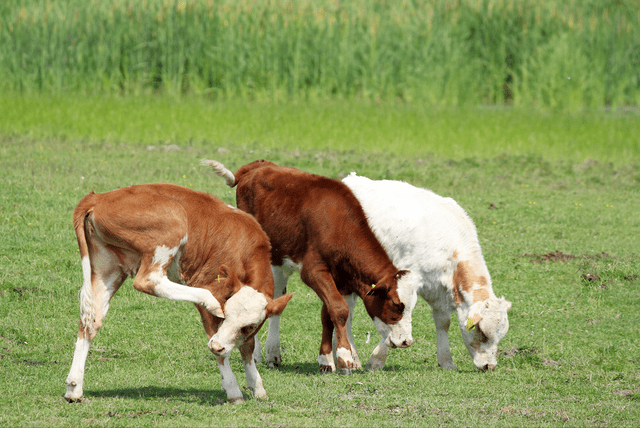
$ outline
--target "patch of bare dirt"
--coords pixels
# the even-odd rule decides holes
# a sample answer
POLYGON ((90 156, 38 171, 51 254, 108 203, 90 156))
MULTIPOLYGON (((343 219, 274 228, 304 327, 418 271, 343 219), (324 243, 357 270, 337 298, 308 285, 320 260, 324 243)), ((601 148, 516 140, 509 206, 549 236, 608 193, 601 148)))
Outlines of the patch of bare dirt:
POLYGON ((541 263, 548 261, 555 262, 561 261, 566 263, 570 260, 576 259, 577 256, 569 254, 564 253, 560 251, 556 250, 555 252, 551 252, 546 254, 524 254, 524 257, 530 258, 532 262, 541 263))

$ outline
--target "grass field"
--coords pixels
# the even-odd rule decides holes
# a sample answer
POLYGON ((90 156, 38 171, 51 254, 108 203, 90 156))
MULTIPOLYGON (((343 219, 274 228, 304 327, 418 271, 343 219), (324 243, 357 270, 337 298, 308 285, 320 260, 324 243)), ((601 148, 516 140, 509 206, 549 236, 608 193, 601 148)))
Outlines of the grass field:
MULTIPOLYGON (((640 164, 638 115, 634 113, 553 114, 499 109, 435 110, 410 105, 368 104, 206 104, 157 99, 144 101, 128 99, 79 100, 5 97, 0 118, 0 360, 3 376, 0 380, 0 426, 636 426, 640 416, 640 262, 640 164), (392 352, 383 371, 345 376, 318 374, 316 360, 320 337, 320 300, 294 275, 289 288, 296 294, 285 311, 282 328, 284 366, 277 370, 259 367, 269 398, 227 406, 218 371, 194 307, 137 294, 128 281, 113 299, 111 309, 88 357, 85 386, 86 403, 69 405, 63 398, 76 335, 81 268, 70 216, 77 201, 90 190, 103 191, 143 182, 170 182, 213 193, 234 204, 234 193, 198 163, 203 157, 217 159, 234 169, 259 157, 336 178, 355 170, 368 177, 401 179, 457 199, 475 221, 496 294, 512 301, 509 333, 501 343, 497 368, 492 374, 476 371, 455 327, 451 332, 452 353, 459 370, 445 373, 436 366, 434 327, 426 303, 419 302, 414 315, 414 346, 392 352)), ((376 332, 360 304, 353 329, 360 354, 366 359, 376 343, 365 344, 366 331, 376 332)), ((238 355, 231 356, 241 385, 245 384, 238 355)))

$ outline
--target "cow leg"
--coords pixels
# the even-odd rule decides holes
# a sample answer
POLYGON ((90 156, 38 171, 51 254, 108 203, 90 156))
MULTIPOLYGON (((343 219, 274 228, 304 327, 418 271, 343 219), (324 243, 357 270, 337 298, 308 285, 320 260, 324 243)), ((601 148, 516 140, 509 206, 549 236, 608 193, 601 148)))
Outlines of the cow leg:
MULTIPOLYGON (((83 385, 85 366, 91 343, 99 330, 109 308, 111 298, 123 283, 126 277, 117 269, 105 272, 92 272, 89 257, 84 257, 82 262, 84 282, 80 292, 80 306, 81 312, 80 321, 71 368, 66 380, 67 390, 64 398, 69 402, 80 402, 83 394, 83 385)), ((105 252, 104 256, 109 257, 105 252)), ((106 262, 104 265, 109 266, 106 262)))
MULTIPOLYGON (((216 359, 220 370, 222 386, 227 395, 227 401, 234 403, 243 402, 243 396, 241 392, 235 376, 230 366, 228 356, 226 357, 216 355, 216 359)), ((202 307, 196 304, 196 306, 201 316, 202 322, 209 341, 216 332, 222 319, 212 316, 212 314, 202 307)))
POLYGON ((388 347, 385 342, 384 338, 380 340, 380 341, 372 353, 366 366, 366 370, 373 370, 382 369, 384 365, 388 355, 388 347))
MULTIPOLYGON (((265 364, 270 367, 277 367, 282 363, 281 354, 281 343, 279 334, 280 322, 280 316, 273 316, 268 319, 268 331, 265 349, 266 349, 265 364)), ((286 290, 286 286, 290 275, 286 272, 284 268, 280 266, 271 266, 274 280, 274 300, 282 296, 286 290)))
POLYGON ((255 347, 252 339, 250 339, 240 346, 240 352, 244 363, 245 373, 248 387, 252 390, 254 397, 259 398, 267 398, 267 395, 263 385, 261 377, 258 371, 254 360, 253 351, 255 347))
POLYGON ((224 319, 224 314, 218 301, 209 290, 203 288, 191 287, 172 282, 167 276, 167 272, 177 253, 178 247, 169 250, 173 253, 163 259, 161 263, 155 260, 160 258, 157 254, 152 257, 151 255, 146 255, 142 257, 141 264, 133 284, 136 290, 152 295, 175 301, 186 301, 205 307, 211 314, 224 319))
POLYGON ((450 349, 448 332, 450 325, 450 312, 445 310, 437 309, 434 307, 432 310, 432 316, 435 323, 437 339, 437 360, 439 365, 444 369, 449 369, 456 370, 457 368, 453 361, 450 349))
POLYGON ((321 315, 323 327, 322 340, 318 359, 321 371, 334 370, 332 350, 332 344, 333 328, 335 328, 337 348, 336 352, 337 360, 336 366, 342 374, 351 374, 354 367, 354 362, 346 330, 346 324, 349 314, 349 307, 342 295, 338 291, 332 277, 325 265, 320 262, 315 264, 312 256, 302 264, 301 279, 312 288, 324 303, 321 315))
MULTIPOLYGON (((331 336, 333 336, 334 327, 328 312, 327 306, 324 303, 321 312, 321 322, 323 327, 321 344, 319 358, 318 356, 319 370, 321 372, 331 372, 336 370, 331 344, 327 347, 327 340, 326 335, 329 335, 329 343, 331 343, 331 336)), ((337 343, 333 344, 337 349, 337 343)))
POLYGON ((216 356, 221 376, 221 380, 222 386, 227 395, 227 401, 231 403, 238 403, 243 401, 243 396, 241 392, 235 376, 229 363, 229 356, 216 356))
MULTIPOLYGON (((349 309, 349 314, 346 325, 347 337, 351 347, 352 355, 354 362, 354 369, 361 369, 362 365, 358 355, 357 349, 355 343, 352 332, 352 325, 353 315, 358 296, 354 293, 350 294, 351 295, 343 296, 348 305, 349 309)), ((337 349, 336 342, 336 338, 334 334, 333 339, 333 349, 337 349)))

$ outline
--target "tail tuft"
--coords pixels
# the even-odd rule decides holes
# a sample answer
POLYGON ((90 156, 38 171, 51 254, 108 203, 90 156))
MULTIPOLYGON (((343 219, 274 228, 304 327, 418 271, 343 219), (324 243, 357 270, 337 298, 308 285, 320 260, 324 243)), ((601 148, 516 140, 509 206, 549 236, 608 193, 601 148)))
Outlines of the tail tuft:
POLYGON ((203 159, 200 163, 204 166, 208 166, 212 169, 214 173, 221 177, 225 179, 226 184, 230 187, 234 187, 236 184, 236 180, 234 174, 229 170, 221 163, 214 160, 209 160, 203 159))

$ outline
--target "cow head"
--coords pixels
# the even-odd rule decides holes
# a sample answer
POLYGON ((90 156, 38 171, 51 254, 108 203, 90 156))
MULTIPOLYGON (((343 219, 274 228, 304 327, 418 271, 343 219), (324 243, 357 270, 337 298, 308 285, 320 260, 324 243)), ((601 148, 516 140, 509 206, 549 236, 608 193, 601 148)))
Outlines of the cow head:
POLYGON ((221 270, 227 277, 226 287, 231 290, 231 294, 224 304, 224 318, 218 327, 217 331, 210 339, 208 345, 211 351, 218 356, 227 356, 235 347, 239 347, 256 334, 268 317, 280 316, 293 294, 286 294, 275 300, 251 287, 242 284, 230 269, 221 270))
POLYGON ((511 303, 503 298, 492 297, 482 301, 478 301, 471 306, 466 317, 459 310, 459 322, 463 340, 473 360, 476 367, 481 370, 493 370, 497 363, 497 349, 499 341, 506 335, 509 327, 507 312, 511 307, 511 303))
POLYGON ((417 300, 417 295, 409 285, 404 283, 409 279, 409 271, 403 270, 398 272, 390 278, 386 278, 373 285, 371 289, 367 294, 366 307, 386 345, 392 348, 407 348, 413 343, 412 334, 411 315, 417 300))

